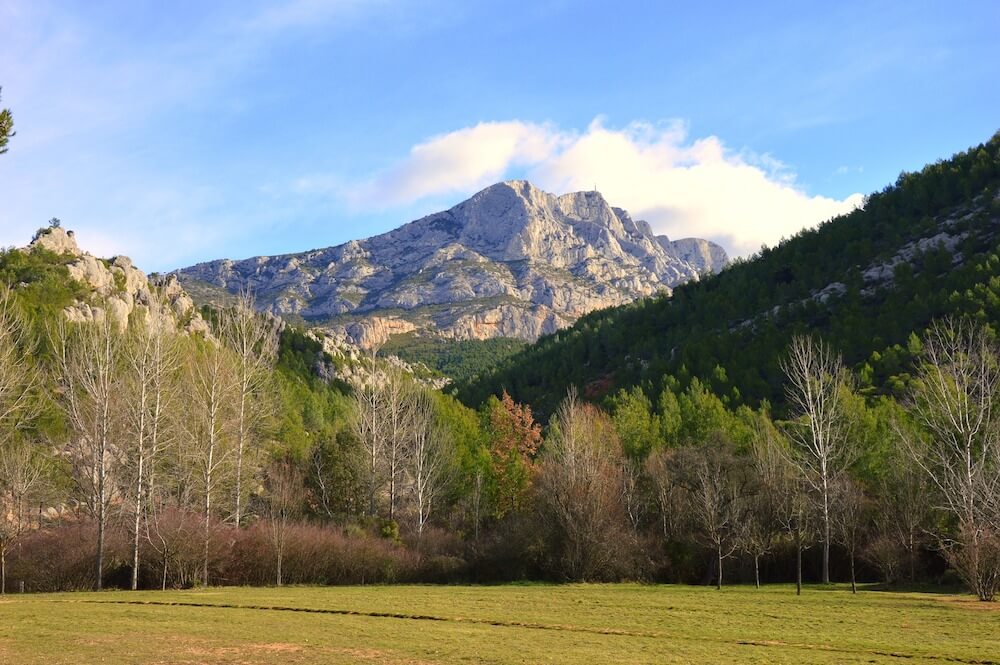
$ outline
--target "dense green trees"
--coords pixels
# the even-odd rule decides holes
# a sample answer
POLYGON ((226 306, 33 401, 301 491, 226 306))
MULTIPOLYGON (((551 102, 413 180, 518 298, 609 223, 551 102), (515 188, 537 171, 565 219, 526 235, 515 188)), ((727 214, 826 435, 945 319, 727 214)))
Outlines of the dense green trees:
POLYGON ((984 144, 912 174, 903 174, 895 184, 867 197, 864 208, 832 220, 734 264, 716 276, 677 288, 672 297, 661 296, 584 316, 572 328, 552 334, 506 360, 493 373, 459 385, 457 395, 472 406, 505 388, 516 399, 530 403, 544 419, 569 385, 576 385, 589 397, 639 385, 657 391, 674 381, 682 391, 696 376, 728 405, 757 405, 766 399, 782 414, 785 401, 779 358, 795 333, 816 329, 842 352, 848 366, 871 365, 862 378, 868 393, 901 394, 914 361, 906 342, 934 319, 953 312, 995 325, 1000 321, 1000 199, 1000 137, 999 133, 984 144), (893 258, 903 250, 909 261, 893 258))
POLYGON ((413 365, 423 365, 434 373, 456 381, 466 381, 485 373, 517 352, 523 349, 527 344, 521 340, 510 338, 494 338, 482 340, 447 340, 437 337, 419 335, 415 332, 391 337, 382 348, 382 353, 394 355, 413 365))

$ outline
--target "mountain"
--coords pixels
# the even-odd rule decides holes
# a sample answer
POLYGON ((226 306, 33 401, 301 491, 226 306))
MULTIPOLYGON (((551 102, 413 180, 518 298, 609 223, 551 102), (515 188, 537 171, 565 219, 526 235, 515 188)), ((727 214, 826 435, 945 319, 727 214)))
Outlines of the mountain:
POLYGON ((209 300, 250 287, 261 306, 277 314, 308 320, 363 348, 380 344, 396 334, 429 333, 446 339, 479 340, 503 337, 532 341, 567 326, 586 313, 658 293, 669 293, 672 288, 724 267, 729 259, 721 246, 695 238, 674 241, 654 234, 648 223, 632 219, 626 211, 613 207, 596 191, 554 196, 524 181, 496 183, 449 210, 421 218, 385 234, 324 249, 278 256, 214 261, 175 271, 180 281, 197 298, 209 300))
POLYGON ((839 217, 734 264, 718 275, 679 287, 671 293, 583 316, 570 328, 545 337, 493 367, 490 372, 456 387, 461 400, 476 405, 488 396, 503 391, 547 414, 572 384, 588 397, 598 400, 620 388, 640 386, 655 395, 665 387, 681 391, 696 378, 732 406, 755 405, 766 399, 780 411, 784 397, 780 360, 793 334, 805 331, 828 339, 860 373, 863 392, 901 395, 916 360, 917 338, 935 317, 970 316, 1000 331, 1000 132, 985 143, 914 173, 902 173, 896 183, 867 197, 863 208, 839 217))

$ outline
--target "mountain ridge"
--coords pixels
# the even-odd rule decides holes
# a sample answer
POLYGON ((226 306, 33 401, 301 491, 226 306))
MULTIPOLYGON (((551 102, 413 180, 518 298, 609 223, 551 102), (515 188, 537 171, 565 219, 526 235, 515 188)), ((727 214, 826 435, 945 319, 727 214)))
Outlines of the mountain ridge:
POLYGON ((529 341, 563 328, 588 312, 665 291, 723 267, 729 259, 721 247, 704 239, 673 240, 655 235, 649 224, 610 204, 596 191, 552 195, 522 179, 493 184, 452 208, 417 219, 384 234, 303 252, 200 263, 174 272, 190 292, 251 288, 262 306, 276 314, 298 316, 328 328, 349 342, 365 347, 379 345, 395 334, 418 332, 454 339, 518 338, 529 341))

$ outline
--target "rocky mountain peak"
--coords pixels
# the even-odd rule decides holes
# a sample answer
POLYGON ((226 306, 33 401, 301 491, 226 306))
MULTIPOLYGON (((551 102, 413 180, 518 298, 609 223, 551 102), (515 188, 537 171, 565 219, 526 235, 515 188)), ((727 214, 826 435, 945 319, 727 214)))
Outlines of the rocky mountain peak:
POLYGON ((402 330, 458 338, 518 337, 529 341, 562 328, 593 309, 623 304, 670 288, 725 265, 725 253, 714 244, 692 246, 660 241, 646 222, 632 219, 625 210, 611 206, 598 191, 553 195, 524 180, 511 180, 491 185, 448 210, 423 217, 379 236, 300 254, 208 262, 177 271, 178 278, 189 290, 206 294, 220 288, 232 292, 249 287, 257 294, 258 302, 278 314, 295 314, 336 331, 353 343, 371 346, 402 330))

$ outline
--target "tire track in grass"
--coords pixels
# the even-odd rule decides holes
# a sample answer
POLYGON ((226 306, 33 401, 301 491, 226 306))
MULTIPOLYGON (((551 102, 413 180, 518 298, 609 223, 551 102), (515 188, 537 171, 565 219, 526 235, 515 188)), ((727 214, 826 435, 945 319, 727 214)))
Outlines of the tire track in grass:
POLYGON ((789 648, 847 654, 875 656, 906 660, 921 659, 969 665, 1000 665, 1000 660, 986 659, 974 659, 928 654, 909 653, 859 648, 855 649, 830 645, 763 640, 732 640, 680 635, 659 632, 515 621, 468 617, 453 617, 395 612, 366 611, 337 608, 319 608, 201 602, 189 601, 53 599, 41 602, 176 607, 189 607, 284 612, 375 618, 486 625, 490 626, 579 633, 613 636, 635 637, 729 644, 759 648, 789 648))

